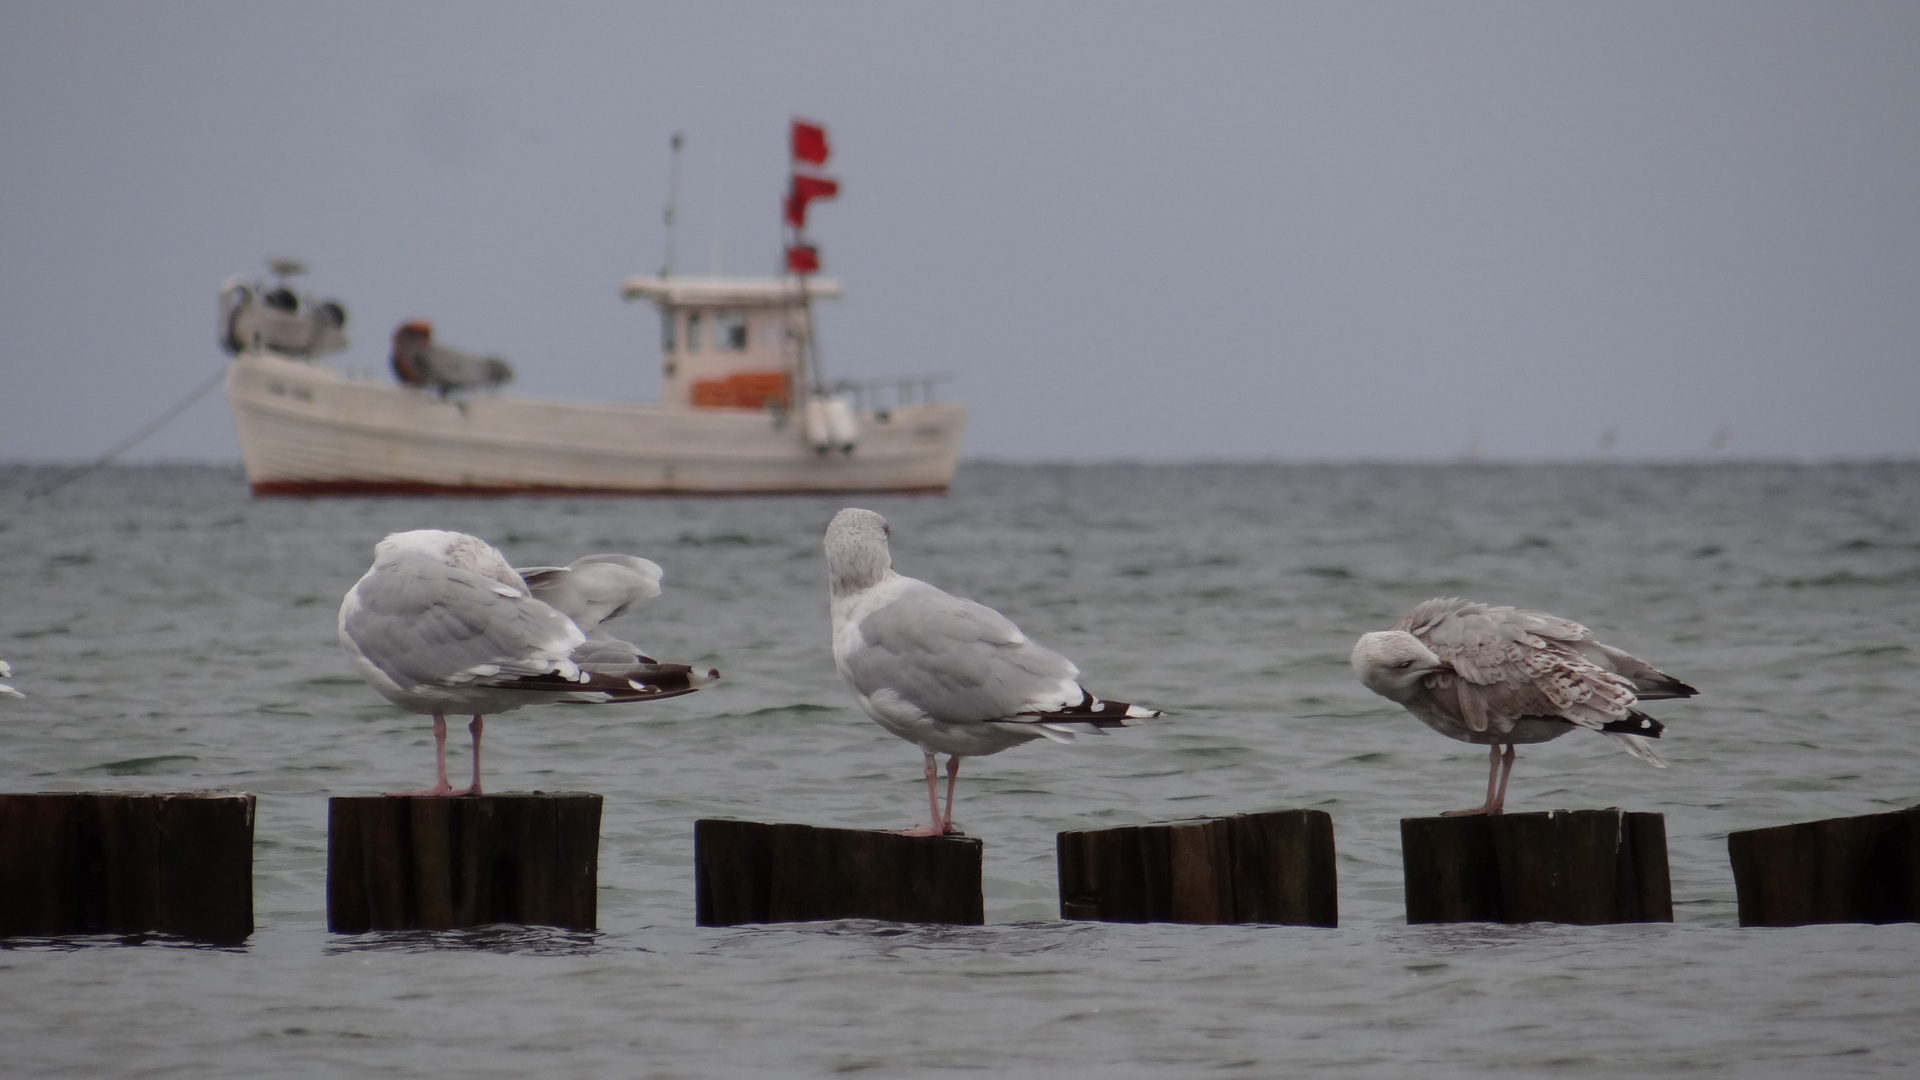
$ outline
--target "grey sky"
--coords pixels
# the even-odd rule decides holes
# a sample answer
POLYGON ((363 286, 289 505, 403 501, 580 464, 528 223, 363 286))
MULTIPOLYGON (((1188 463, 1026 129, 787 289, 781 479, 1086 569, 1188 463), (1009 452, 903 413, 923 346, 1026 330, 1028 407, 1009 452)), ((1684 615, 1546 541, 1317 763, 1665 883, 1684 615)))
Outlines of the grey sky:
MULTIPOLYGON (((660 267, 668 134, 689 133, 681 269, 704 272, 716 237, 724 272, 771 271, 789 115, 827 123, 845 195, 815 209, 813 235, 848 296, 822 316, 828 370, 844 377, 946 370, 972 411, 966 455, 1007 459, 1407 458, 1591 456, 1609 426, 1620 457, 1706 457, 1715 431, 1732 430, 1723 457, 1920 456, 1920 4, 845 4, 497 5, 425 1, 366 4, 0 4, 0 460, 84 459, 127 434, 216 368, 216 286, 281 252, 309 262, 308 288, 346 301, 355 346, 344 365, 381 371, 394 324, 425 316, 445 343, 507 356, 527 396, 653 398, 656 316, 617 297, 621 278, 660 267)), ((231 423, 217 391, 130 457, 236 460, 231 423)))

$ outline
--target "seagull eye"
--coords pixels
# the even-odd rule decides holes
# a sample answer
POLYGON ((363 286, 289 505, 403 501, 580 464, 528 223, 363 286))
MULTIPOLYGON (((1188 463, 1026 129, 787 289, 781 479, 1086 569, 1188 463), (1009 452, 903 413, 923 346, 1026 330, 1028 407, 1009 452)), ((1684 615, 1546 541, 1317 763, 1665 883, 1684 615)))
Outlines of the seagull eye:
POLYGON ((1407 659, 1401 661, 1393 666, 1400 669, 1405 669, 1411 667, 1414 662, 1412 659, 1407 659))

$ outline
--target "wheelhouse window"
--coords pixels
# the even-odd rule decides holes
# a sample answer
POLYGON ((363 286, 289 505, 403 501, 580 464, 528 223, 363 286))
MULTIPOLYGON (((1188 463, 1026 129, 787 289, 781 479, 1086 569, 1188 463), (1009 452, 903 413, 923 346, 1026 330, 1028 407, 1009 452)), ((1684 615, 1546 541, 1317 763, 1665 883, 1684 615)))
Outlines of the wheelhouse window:
POLYGON ((702 314, 694 311, 687 316, 686 345, 686 352, 700 352, 702 314))
POLYGON ((662 311, 661 330, 661 348, 664 353, 670 353, 675 350, 676 338, 676 326, 678 319, 677 313, 670 310, 662 311))
POLYGON ((745 313, 737 311, 721 311, 714 314, 714 346, 717 351, 745 351, 748 343, 748 328, 745 313))
POLYGON ((772 351, 784 348, 786 342, 787 328, 785 316, 780 312, 764 314, 757 321, 756 338, 760 347, 765 350, 772 351))

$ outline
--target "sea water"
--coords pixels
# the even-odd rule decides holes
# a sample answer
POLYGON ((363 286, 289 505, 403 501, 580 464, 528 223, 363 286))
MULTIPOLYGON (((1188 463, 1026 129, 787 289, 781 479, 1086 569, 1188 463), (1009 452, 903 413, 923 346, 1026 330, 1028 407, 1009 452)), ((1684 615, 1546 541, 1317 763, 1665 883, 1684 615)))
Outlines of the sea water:
MULTIPOLYGON (((0 945, 0 1071, 9 1076, 272 1077, 677 1077, 984 1074, 1008 1076, 1815 1076, 1897 1074, 1920 1065, 1920 925, 1739 929, 1725 839, 1730 830, 1898 808, 1920 801, 1920 466, 967 466, 945 498, 252 500, 237 469, 112 467, 34 500, 50 469, 0 468, 0 650, 26 700, 0 699, 0 790, 227 789, 257 792, 255 936, 235 950, 109 938, 0 945), (437 934, 328 935, 323 924, 326 798, 424 785, 433 767, 428 721, 390 707, 354 675, 334 637, 337 606, 386 532, 424 526, 477 533, 521 565, 562 564, 590 551, 636 552, 666 568, 665 593, 608 628, 667 660, 720 667, 725 681, 696 695, 655 704, 519 710, 488 723, 486 780, 492 790, 573 789, 604 793, 598 933, 496 928, 437 934), (720 930, 693 926, 692 823, 703 816, 888 829, 925 820, 920 754, 861 715, 831 661, 821 531, 850 502, 888 515, 897 569, 996 608, 1078 664, 1094 692, 1167 710, 1163 720, 1068 746, 1040 742, 964 764, 955 819, 985 844, 986 927, 938 928, 855 922, 720 930), (1434 595, 1459 595, 1560 613, 1701 689, 1698 699, 1654 703, 1671 769, 1654 770, 1585 733, 1521 750, 1507 804, 1513 811, 1616 806, 1666 815, 1676 919, 1670 926, 1405 925, 1397 820, 1480 802, 1485 751, 1444 739, 1356 684, 1345 661, 1354 638, 1434 595), (1055 832, 1294 806, 1330 812, 1338 850, 1340 929, 1087 924, 1057 920, 1055 832)), ((464 732, 454 726, 452 771, 464 769, 464 732)))

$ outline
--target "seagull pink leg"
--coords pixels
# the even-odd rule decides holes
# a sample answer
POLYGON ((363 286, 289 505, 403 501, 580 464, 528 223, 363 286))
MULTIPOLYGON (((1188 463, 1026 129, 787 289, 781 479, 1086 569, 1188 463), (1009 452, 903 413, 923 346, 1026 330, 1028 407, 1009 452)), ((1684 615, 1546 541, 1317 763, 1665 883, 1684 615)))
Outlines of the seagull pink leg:
MULTIPOLYGON (((1469 809, 1443 812, 1441 816, 1446 817, 1491 814, 1500 812, 1497 795, 1504 796, 1504 782, 1501 771, 1501 748, 1499 744, 1490 744, 1489 776, 1486 802, 1480 807, 1469 809)), ((1509 744, 1508 750, 1510 762, 1511 748, 1509 744)))
POLYGON ((483 726, 483 715, 474 715, 469 726, 472 745, 471 753, 472 759, 472 773, 470 786, 463 790, 448 793, 457 796, 482 794, 480 775, 481 746, 483 726))
POLYGON ((937 792, 938 767, 935 756, 932 752, 924 752, 924 772, 929 798, 931 821, 927 825, 904 830, 893 830, 898 835, 921 837, 941 836, 944 832, 937 792))
POLYGON ((424 790, 388 792, 389 796, 403 797, 410 796, 446 796, 452 792, 447 776, 445 757, 446 725, 444 714, 436 713, 433 719, 433 729, 436 745, 436 783, 433 788, 424 790))
POLYGON ((1515 748, 1513 744, 1507 744, 1504 752, 1497 794, 1492 797, 1489 813, 1496 814, 1503 814, 1504 800, 1511 772, 1515 758, 1515 748))
POLYGON ((950 755, 947 764, 947 780, 945 810, 942 819, 943 835, 954 834, 958 832, 953 825, 952 810, 955 784, 961 758, 957 755, 950 755))

